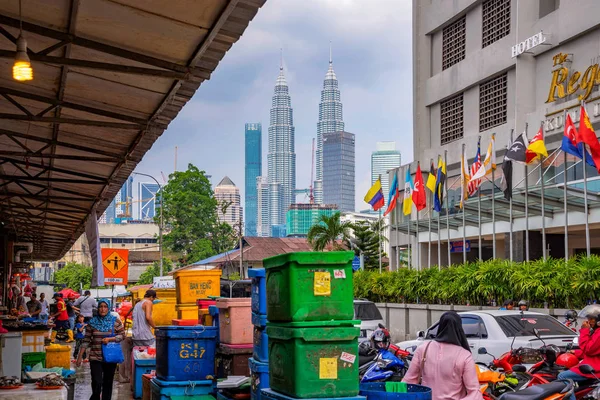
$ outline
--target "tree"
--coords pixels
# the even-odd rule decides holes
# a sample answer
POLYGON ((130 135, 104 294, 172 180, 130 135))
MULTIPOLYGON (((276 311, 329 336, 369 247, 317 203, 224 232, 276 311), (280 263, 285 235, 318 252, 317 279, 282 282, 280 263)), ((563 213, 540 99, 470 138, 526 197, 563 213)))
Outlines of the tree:
POLYGON ((80 282, 83 286, 83 289, 88 289, 91 287, 92 275, 92 267, 72 262, 69 262, 54 274, 54 279, 55 283, 63 284, 67 287, 79 292, 80 286, 80 282))
POLYGON ((387 256, 383 250, 385 238, 383 234, 384 225, 378 221, 372 222, 360 221, 352 225, 352 228, 354 235, 348 238, 348 247, 354 250, 356 255, 358 256, 362 253, 364 257, 364 262, 365 268, 379 268, 379 247, 380 245, 378 231, 381 236, 382 256, 383 257, 387 256))
POLYGON ((339 239, 346 241, 350 235, 352 225, 349 221, 341 222, 340 213, 337 212, 330 216, 321 215, 317 223, 312 226, 308 232, 307 239, 315 251, 323 251, 331 243, 333 250, 340 250, 344 248, 336 241, 339 239))
MULTIPOLYGON (((153 278, 160 276, 160 265, 159 261, 154 261, 152 265, 148 266, 146 270, 140 275, 138 282, 139 285, 145 284, 149 284, 153 283, 153 278)), ((163 275, 168 273, 173 270, 173 264, 171 260, 163 258, 163 275)))
POLYGON ((232 241, 232 230, 230 226, 219 221, 217 215, 218 202, 214 197, 211 185, 204 171, 200 170, 192 164, 188 164, 188 169, 184 171, 177 171, 169 176, 169 181, 162 190, 164 210, 159 209, 155 221, 160 221, 160 213, 164 212, 164 222, 169 232, 163 236, 164 246, 174 252, 184 254, 180 261, 185 264, 192 263, 230 249, 235 242, 234 235, 232 241))

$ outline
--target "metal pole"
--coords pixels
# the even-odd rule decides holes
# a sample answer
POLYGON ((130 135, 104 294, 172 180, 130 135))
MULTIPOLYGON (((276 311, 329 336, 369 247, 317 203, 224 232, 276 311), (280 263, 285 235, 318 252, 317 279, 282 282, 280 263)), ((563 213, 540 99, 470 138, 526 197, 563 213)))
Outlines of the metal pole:
POLYGON ((482 235, 481 208, 481 192, 479 188, 478 193, 478 213, 479 229, 479 233, 478 242, 479 250, 478 255, 480 260, 482 260, 482 235))
MULTIPOLYGON (((495 215, 495 170, 496 169, 492 168, 492 229, 493 251, 493 259, 496 259, 496 231, 495 222, 496 224, 495 215)), ((494 158, 495 160, 495 153, 491 156, 494 157, 491 162, 493 168, 494 158)))
MULTIPOLYGON (((569 255, 569 248, 568 225, 568 201, 567 192, 568 194, 567 185, 567 153, 563 151, 564 161, 564 214, 565 218, 564 229, 564 235, 565 257, 565 261, 568 261, 569 255)), ((565 112, 566 115, 566 109, 565 112)))
POLYGON ((162 191, 163 187, 156 178, 151 175, 137 172, 133 172, 133 174, 138 175, 145 176, 150 178, 154 180, 159 187, 159 191, 156 193, 161 192, 160 201, 160 205, 161 211, 160 215, 159 236, 159 242, 160 272, 160 276, 163 276, 163 238, 164 220, 163 195, 162 191))
POLYGON ((243 225, 242 218, 240 218, 239 228, 240 232, 240 262, 239 266, 240 272, 240 278, 241 280, 245 279, 245 276, 243 266, 243 230, 242 232, 243 225))
POLYGON ((419 234, 420 230, 419 221, 419 211, 417 208, 416 212, 417 218, 416 217, 417 224, 416 222, 415 237, 415 243, 417 248, 416 255, 416 267, 419 272, 421 269, 421 250, 419 240, 419 234))
POLYGON ((450 236, 449 213, 449 200, 448 193, 449 179, 448 174, 449 176, 449 171, 447 161, 447 150, 444 150, 444 163, 446 167, 446 180, 445 184, 446 204, 446 211, 447 233, 447 240, 448 238, 447 244, 448 262, 448 266, 451 266, 451 251, 450 236))
MULTIPOLYGON (((527 262, 530 260, 529 255, 529 223, 528 216, 529 218, 528 207, 528 167, 526 164, 524 168, 525 172, 525 225, 526 223, 525 231, 526 239, 525 237, 526 256, 525 258, 527 262)), ((528 125, 526 122, 525 130, 525 134, 527 135, 528 125)))
POLYGON ((542 230, 543 260, 546 261, 546 246, 547 248, 546 239, 545 216, 545 210, 544 187, 544 172, 543 165, 544 157, 540 155, 540 167, 541 189, 541 210, 542 226, 542 230))
POLYGON ((586 155, 587 151, 584 146, 582 153, 583 163, 583 171, 584 193, 584 201, 585 223, 586 245, 587 258, 591 256, 590 242, 589 223, 588 201, 587 190, 587 186, 586 155))
MULTIPOLYGON (((462 193, 461 195, 463 199, 462 209, 463 231, 463 263, 466 264, 466 218, 465 213, 464 202, 466 202, 466 198, 464 198, 465 189, 466 181, 466 176, 461 178, 461 187, 462 193)), ((462 146, 462 153, 461 172, 461 176, 465 174, 465 168, 467 168, 467 161, 465 157, 465 150, 466 146, 464 143, 462 146)))
POLYGON ((432 267, 431 266, 431 231, 432 209, 431 205, 432 201, 432 193, 430 193, 429 198, 429 206, 428 211, 429 215, 428 222, 428 227, 429 235, 428 242, 428 268, 432 267))
POLYGON ((440 214, 438 211, 437 220, 437 241, 438 247, 437 245, 438 263, 438 269, 441 270, 441 233, 440 218, 440 214))
MULTIPOLYGON (((382 254, 381 249, 382 251, 381 236, 381 207, 379 210, 378 230, 378 238, 379 246, 378 244, 379 252, 379 269, 380 275, 382 272, 382 254)), ((381 183, 381 174, 379 174, 379 180, 381 183)))
MULTIPOLYGON (((397 204, 396 207, 393 211, 396 229, 396 249, 397 269, 401 268, 400 267, 400 239, 399 234, 400 236, 399 223, 399 209, 397 204)), ((399 169, 397 169, 395 174, 399 174, 399 169)))

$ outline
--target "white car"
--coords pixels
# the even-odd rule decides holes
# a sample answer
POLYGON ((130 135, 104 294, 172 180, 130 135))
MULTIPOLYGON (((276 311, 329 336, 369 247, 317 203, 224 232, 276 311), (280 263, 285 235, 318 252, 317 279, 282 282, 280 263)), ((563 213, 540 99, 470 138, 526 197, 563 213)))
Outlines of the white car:
POLYGON ((372 333, 378 328, 379 324, 385 324, 380 312, 375 304, 369 300, 361 299, 354 299, 354 319, 361 321, 360 327, 361 331, 359 342, 362 342, 370 339, 372 333))
MULTIPOLYGON (((553 317, 545 314, 530 312, 495 310, 488 311, 460 312, 463 327, 476 362, 488 363, 493 360, 492 355, 498 358, 513 348, 516 349, 520 347, 538 348, 546 344, 553 344, 563 348, 572 343, 577 334, 563 325, 553 317), (479 354, 480 347, 487 349, 487 354, 479 354), (536 328, 542 340, 538 339, 533 332, 536 328)), ((419 346, 435 338, 439 322, 437 322, 426 331, 419 331, 416 340, 406 341, 396 344, 402 349, 413 351, 419 346)))

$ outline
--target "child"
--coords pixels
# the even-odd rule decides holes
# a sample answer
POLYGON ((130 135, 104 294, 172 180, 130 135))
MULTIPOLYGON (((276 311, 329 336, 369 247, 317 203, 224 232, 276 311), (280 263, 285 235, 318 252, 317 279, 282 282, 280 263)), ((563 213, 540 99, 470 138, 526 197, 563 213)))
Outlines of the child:
MULTIPOLYGON (((85 337, 85 327, 88 325, 84 321, 84 317, 82 314, 78 314, 77 319, 75 326, 75 338, 76 342, 74 350, 73 356, 75 360, 78 358, 80 347, 82 344, 85 337)), ((86 354, 84 352, 84 359, 86 358, 86 354)))

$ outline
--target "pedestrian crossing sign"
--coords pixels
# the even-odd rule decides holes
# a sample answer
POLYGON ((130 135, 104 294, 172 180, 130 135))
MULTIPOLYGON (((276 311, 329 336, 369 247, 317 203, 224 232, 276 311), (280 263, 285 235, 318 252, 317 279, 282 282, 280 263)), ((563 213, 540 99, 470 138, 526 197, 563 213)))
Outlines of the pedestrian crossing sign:
POLYGON ((126 285, 128 282, 128 256, 129 250, 125 249, 101 248, 102 256, 102 263, 104 271, 104 285, 126 285))

